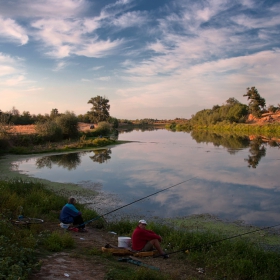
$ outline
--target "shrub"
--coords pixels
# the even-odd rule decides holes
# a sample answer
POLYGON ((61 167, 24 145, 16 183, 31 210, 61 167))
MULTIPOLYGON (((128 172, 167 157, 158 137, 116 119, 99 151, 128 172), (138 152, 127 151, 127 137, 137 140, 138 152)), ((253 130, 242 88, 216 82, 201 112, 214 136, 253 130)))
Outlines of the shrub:
POLYGON ((58 141, 62 139, 62 129, 56 122, 49 120, 45 122, 40 122, 36 123, 35 129, 37 133, 41 136, 43 136, 46 140, 53 141, 58 141))
POLYGON ((44 241, 44 247, 50 251, 57 252, 61 251, 66 248, 73 248, 74 246, 74 240, 70 234, 68 233, 61 234, 60 232, 52 232, 44 241))
POLYGON ((64 114, 55 118, 55 121, 62 131, 63 136, 66 137, 76 137, 79 135, 78 124, 78 119, 74 113, 72 112, 66 111, 64 114))

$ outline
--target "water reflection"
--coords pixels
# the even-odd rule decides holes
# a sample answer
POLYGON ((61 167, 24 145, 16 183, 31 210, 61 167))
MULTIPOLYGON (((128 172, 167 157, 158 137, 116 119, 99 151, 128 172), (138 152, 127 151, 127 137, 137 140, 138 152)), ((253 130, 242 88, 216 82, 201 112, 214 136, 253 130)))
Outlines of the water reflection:
POLYGON ((192 138, 196 140, 197 143, 213 143, 213 145, 218 147, 221 146, 225 147, 230 154, 234 154, 239 151, 238 150, 246 148, 250 145, 250 141, 249 137, 245 135, 227 134, 220 134, 213 132, 198 130, 196 131, 192 131, 191 134, 192 138))
POLYGON ((60 167, 67 168, 65 169, 71 170, 76 169, 76 168, 81 162, 81 158, 80 158, 83 153, 70 153, 68 154, 56 155, 50 156, 46 156, 41 158, 37 158, 35 163, 37 167, 37 168, 41 169, 45 167, 46 167, 50 169, 52 168, 54 164, 60 167))
POLYGON ((251 141, 249 147, 250 145, 249 153, 250 151, 251 155, 248 155, 248 159, 245 159, 246 162, 248 162, 248 167, 256 168, 260 161, 262 157, 265 157, 266 153, 266 149, 264 145, 264 142, 260 136, 259 136, 257 137, 256 137, 251 141))
POLYGON ((100 164, 107 162, 110 158, 111 160, 111 153, 112 153, 111 149, 102 149, 100 150, 95 150, 93 151, 94 155, 92 156, 90 156, 90 160, 91 158, 93 162, 98 162, 100 164))
MULTIPOLYGON (((256 168, 262 158, 266 156, 266 145, 269 145, 271 147, 280 147, 280 144, 274 141, 263 142, 262 137, 258 136, 250 140, 249 136, 245 135, 227 134, 220 134, 213 132, 198 130, 200 131, 192 131, 191 134, 192 138, 198 143, 212 143, 216 148, 221 146, 227 148, 228 154, 235 155, 239 151, 246 148, 249 148, 249 153, 248 158, 244 159, 248 164, 248 168, 256 168)), ((74 169, 81 163, 80 155, 84 153, 70 153, 61 155, 47 156, 40 158, 36 160, 36 166, 39 168, 47 167, 52 168, 53 164, 66 168, 69 170, 74 169)), ((93 150, 94 155, 90 156, 91 160, 100 164, 105 163, 111 159, 112 153, 112 149, 102 149, 98 150, 93 150)), ((159 130, 156 128, 140 128, 133 131, 142 131, 140 132, 159 130)), ((114 132, 114 135, 117 139, 119 134, 120 133, 132 132, 129 129, 127 130, 122 130, 114 132)))
MULTIPOLYGON (((259 138, 250 139, 246 136, 214 134, 208 132, 204 133, 204 138, 196 133, 172 132, 162 129, 155 131, 135 131, 125 134, 119 134, 119 139, 131 142, 106 149, 38 158, 34 157, 24 161, 18 162, 18 170, 31 176, 63 183, 68 182, 81 184, 86 181, 102 184, 102 191, 112 193, 118 196, 119 200, 101 204, 104 211, 111 210, 193 177, 197 178, 132 205, 124 209, 125 213, 135 213, 142 216, 174 217, 205 213, 213 214, 223 219, 236 220, 243 220, 254 225, 267 226, 279 223, 280 201, 279 169, 280 151, 278 143, 259 138), (247 169, 247 164, 252 167, 247 169), (66 161, 70 158, 70 163, 66 161)), ((92 204, 95 208, 97 202, 93 200, 92 204)), ((116 214, 119 218, 120 210, 116 214)))

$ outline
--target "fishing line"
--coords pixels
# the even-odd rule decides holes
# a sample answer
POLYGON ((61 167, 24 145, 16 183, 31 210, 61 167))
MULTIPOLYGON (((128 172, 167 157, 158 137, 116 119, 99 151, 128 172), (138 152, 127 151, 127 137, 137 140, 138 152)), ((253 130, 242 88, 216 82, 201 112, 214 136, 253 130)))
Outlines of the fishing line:
MULTIPOLYGON (((194 249, 202 247, 207 245, 211 245, 217 243, 227 240, 231 239, 245 235, 256 232, 268 229, 275 227, 280 226, 280 224, 279 224, 271 226, 267 227, 266 227, 252 231, 251 231, 244 233, 229 237, 214 241, 195 246, 182 249, 168 253, 165 253, 169 255, 174 254, 180 252, 186 252, 192 249, 194 249)), ((155 256, 155 258, 158 257, 160 256, 155 256)))
POLYGON ((166 188, 151 194, 141 198, 129 203, 118 208, 108 212, 102 215, 96 217, 77 226, 75 227, 79 227, 87 224, 93 221, 110 214, 128 206, 129 206, 135 203, 145 199, 159 193, 172 188, 176 186, 180 185, 186 182, 195 179, 193 178, 197 178, 197 176, 196 176, 189 179, 185 180, 181 182, 166 188))

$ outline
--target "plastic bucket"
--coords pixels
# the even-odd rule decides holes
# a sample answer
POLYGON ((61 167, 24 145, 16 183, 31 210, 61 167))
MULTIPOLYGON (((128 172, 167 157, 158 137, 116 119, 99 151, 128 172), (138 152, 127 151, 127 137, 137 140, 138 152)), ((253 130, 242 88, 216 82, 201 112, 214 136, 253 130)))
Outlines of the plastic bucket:
POLYGON ((118 237, 118 247, 127 248, 131 248, 131 238, 129 237, 118 237))

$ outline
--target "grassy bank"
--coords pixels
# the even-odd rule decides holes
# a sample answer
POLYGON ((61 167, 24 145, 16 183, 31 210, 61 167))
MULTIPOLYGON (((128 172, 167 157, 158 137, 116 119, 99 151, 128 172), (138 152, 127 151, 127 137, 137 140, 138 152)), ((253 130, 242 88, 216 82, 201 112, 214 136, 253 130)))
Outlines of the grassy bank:
POLYGON ((247 134, 247 135, 254 134, 261 134, 265 136, 270 136, 268 137, 276 136, 280 137, 280 124, 278 123, 269 124, 261 125, 243 124, 239 123, 220 123, 213 125, 191 125, 190 123, 180 124, 172 123, 174 124, 170 124, 166 125, 166 128, 178 131, 186 131, 188 132, 194 130, 205 130, 225 132, 233 132, 247 134))
MULTIPOLYGON (((58 195, 47 189, 42 184, 18 179, 8 181, 0 180, 0 187, 1 202, 0 207, 0 273, 0 279, 27 279, 32 272, 40 268, 39 254, 48 254, 54 251, 60 251, 65 249, 74 247, 74 241, 68 233, 58 234, 55 230, 51 230, 49 226, 52 222, 58 223, 58 218, 60 210, 66 202, 65 197, 58 195), (23 214, 24 216, 43 219, 46 223, 30 225, 30 227, 13 225, 12 220, 17 218, 17 216, 23 214)), ((78 205, 86 219, 91 218, 98 215, 95 211, 86 209, 83 205, 78 205)))
MULTIPOLYGON (((189 218, 183 219, 174 219, 163 222, 150 222, 148 228, 155 231, 163 237, 162 247, 170 254, 170 273, 163 273, 147 269, 139 269, 135 266, 122 266, 117 263, 115 258, 103 254, 99 248, 95 248, 88 252, 91 256, 106 259, 107 279, 115 280, 142 279, 179 279, 180 272, 172 269, 172 262, 180 267, 188 263, 195 269, 199 267, 207 272, 204 279, 280 279, 280 260, 279 245, 279 237, 263 230, 236 238, 225 239, 231 236, 256 229, 232 225, 228 226, 224 223, 210 221, 204 218, 200 219, 196 217, 196 219, 189 218)), ((0 193, 1 197, 0 214, 0 279, 28 279, 30 273, 40 268, 39 255, 46 254, 63 250, 68 250, 75 247, 75 240, 66 232, 58 232, 50 226, 53 222, 57 227, 59 211, 66 202, 64 195, 59 195, 48 189, 42 184, 26 180, 16 179, 17 180, 0 181, 0 193), (45 223, 24 228, 14 226, 11 222, 20 212, 22 207, 24 215, 44 219, 45 223)), ((136 221, 121 220, 114 223, 105 223, 101 218, 96 226, 103 228, 106 232, 111 231, 117 232, 121 236, 130 236, 136 225, 136 221)), ((81 204, 77 206, 83 213, 85 220, 89 220, 99 214, 81 204)), ((188 280, 197 278, 184 278, 188 280)))

